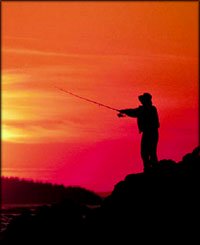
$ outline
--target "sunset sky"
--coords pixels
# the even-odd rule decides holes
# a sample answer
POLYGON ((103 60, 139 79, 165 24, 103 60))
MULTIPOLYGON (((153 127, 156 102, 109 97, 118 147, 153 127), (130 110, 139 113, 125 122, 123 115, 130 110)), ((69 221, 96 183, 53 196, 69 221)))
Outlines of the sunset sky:
POLYGON ((138 132, 137 124, 134 118, 118 118, 114 111, 92 104, 61 92, 54 87, 57 86, 72 92, 115 108, 133 108, 139 106, 138 96, 144 92, 150 92, 153 96, 153 102, 157 107, 161 124, 158 148, 158 159, 172 159, 179 162, 183 155, 193 150, 198 144, 198 2, 60 2, 19 2, 2 2, 2 164, 2 176, 14 176, 68 185, 78 185, 96 191, 110 191, 118 181, 123 180, 127 174, 142 171, 143 167, 140 157, 140 142, 141 136, 138 132))

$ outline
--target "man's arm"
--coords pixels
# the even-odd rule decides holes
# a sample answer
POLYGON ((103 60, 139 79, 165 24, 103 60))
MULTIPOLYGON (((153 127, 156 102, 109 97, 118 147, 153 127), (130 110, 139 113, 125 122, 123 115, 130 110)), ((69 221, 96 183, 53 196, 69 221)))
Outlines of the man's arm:
POLYGON ((120 114, 118 116, 125 114, 130 117, 138 117, 138 108, 134 108, 136 109, 125 109, 119 110, 120 114))

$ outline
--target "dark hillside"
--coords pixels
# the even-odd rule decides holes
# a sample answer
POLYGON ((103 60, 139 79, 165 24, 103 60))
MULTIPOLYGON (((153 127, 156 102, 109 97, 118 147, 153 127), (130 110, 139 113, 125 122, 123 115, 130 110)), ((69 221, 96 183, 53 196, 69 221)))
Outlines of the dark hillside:
POLYGON ((17 178, 8 178, 2 177, 1 181, 2 187, 2 204, 35 204, 33 203, 39 204, 39 203, 43 204, 47 204, 56 203, 62 201, 63 199, 67 199, 71 200, 76 203, 95 205, 100 204, 101 199, 98 195, 93 192, 80 187, 66 187, 62 185, 55 185, 48 183, 44 183, 29 181, 17 178))

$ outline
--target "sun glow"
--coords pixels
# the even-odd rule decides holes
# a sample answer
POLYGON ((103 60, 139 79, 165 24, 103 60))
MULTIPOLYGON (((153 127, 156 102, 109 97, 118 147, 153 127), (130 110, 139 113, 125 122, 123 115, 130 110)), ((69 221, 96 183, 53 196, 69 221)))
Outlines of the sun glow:
POLYGON ((13 136, 15 139, 14 132, 10 130, 9 129, 5 124, 5 121, 11 119, 13 115, 11 114, 13 113, 6 109, 7 108, 6 103, 6 85, 11 84, 15 77, 14 75, 6 74, 2 74, 2 78, 1 76, 2 82, 2 124, 1 128, 2 134, 2 140, 5 141, 9 141, 13 139, 13 136))
POLYGON ((22 130, 6 126, 7 125, 2 125, 2 139, 3 141, 12 142, 19 142, 23 140, 21 139, 26 139, 24 138, 29 137, 29 135, 22 130))

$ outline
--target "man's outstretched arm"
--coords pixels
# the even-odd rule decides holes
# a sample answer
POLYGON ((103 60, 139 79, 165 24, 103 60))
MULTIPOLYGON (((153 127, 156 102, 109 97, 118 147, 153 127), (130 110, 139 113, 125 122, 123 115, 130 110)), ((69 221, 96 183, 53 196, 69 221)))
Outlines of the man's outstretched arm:
POLYGON ((119 112, 118 116, 122 116, 124 114, 130 117, 138 117, 138 108, 134 108, 136 109, 125 109, 119 110, 120 114, 119 112))

